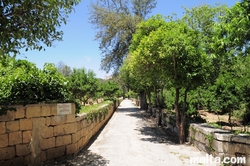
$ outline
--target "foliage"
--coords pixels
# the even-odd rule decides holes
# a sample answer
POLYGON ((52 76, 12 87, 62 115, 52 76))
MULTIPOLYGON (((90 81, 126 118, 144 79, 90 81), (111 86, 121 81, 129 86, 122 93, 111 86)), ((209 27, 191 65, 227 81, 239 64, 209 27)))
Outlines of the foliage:
POLYGON ((6 58, 5 60, 1 61, 0 66, 0 83, 1 81, 0 87, 1 91, 0 92, 0 105, 30 104, 34 103, 45 102, 65 102, 73 100, 68 90, 68 84, 66 79, 58 72, 53 64, 45 64, 43 69, 39 70, 34 64, 25 60, 16 60, 12 58, 6 58))
POLYGON ((99 119, 104 118, 107 114, 109 109, 113 102, 108 100, 94 105, 84 106, 83 105, 79 113, 87 113, 87 119, 92 121, 94 120, 96 121, 99 117, 99 119))
POLYGON ((86 69, 82 68, 79 69, 75 68, 74 68, 71 75, 68 77, 69 83, 69 88, 71 92, 74 96, 77 99, 84 102, 84 104, 89 100, 87 99, 93 98, 95 95, 97 91, 98 87, 98 81, 99 81, 95 76, 94 72, 90 70, 91 71, 86 72, 86 69))
POLYGON ((95 110, 101 107, 103 107, 113 102, 109 100, 104 100, 106 101, 103 101, 97 104, 91 105, 82 106, 80 112, 79 111, 80 115, 82 113, 88 113, 92 111, 93 110, 95 110))
POLYGON ((216 128, 222 129, 222 126, 214 122, 211 122, 207 124, 209 125, 216 128))
POLYGON ((90 21, 94 26, 97 30, 96 37, 97 40, 100 40, 100 44, 99 47, 103 54, 103 58, 101 64, 101 68, 108 72, 113 69, 117 72, 123 62, 123 59, 127 56, 129 47, 132 39, 132 35, 136 30, 136 25, 147 16, 156 5, 156 0, 147 0, 143 1, 139 0, 105 0, 98 0, 90 5, 90 21))
POLYGON ((0 48, 1 54, 6 54, 13 53, 15 57, 21 48, 30 49, 36 49, 40 50, 43 48, 43 44, 47 46, 51 46, 54 40, 62 40, 62 31, 57 30, 63 23, 66 24, 66 20, 68 15, 73 9, 74 6, 79 3, 79 0, 65 0, 61 1, 47 0, 39 1, 27 0, 23 1, 17 0, 0 0, 0 18, 1 22, 0 31, 0 48))
POLYGON ((100 85, 101 87, 102 96, 107 98, 108 99, 113 99, 118 96, 116 95, 119 94, 120 89, 119 85, 115 82, 110 80, 106 80, 108 81, 105 81, 100 85))
POLYGON ((70 75, 72 72, 71 68, 69 67, 71 66, 68 66, 61 61, 57 64, 57 66, 56 67, 59 72, 60 73, 64 76, 66 77, 70 76, 70 75))
MULTIPOLYGON (((159 106, 159 93, 156 92, 163 86, 172 87, 175 89, 175 107, 177 123, 179 125, 184 125, 187 107, 187 92, 200 86, 205 82, 208 75, 210 60, 208 56, 206 56, 201 48, 200 41, 200 35, 199 31, 192 29, 184 22, 180 20, 175 21, 171 20, 168 22, 164 20, 162 16, 158 15, 152 17, 148 20, 139 24, 137 32, 133 37, 132 43, 130 49, 131 56, 129 60, 131 70, 138 75, 143 75, 143 78, 149 85, 154 86, 158 108, 159 106), (183 92, 183 104, 179 101, 180 97, 180 92, 183 92)), ((180 134, 184 127, 178 126, 180 134)), ((183 142, 183 137, 180 136, 180 142, 183 142)))

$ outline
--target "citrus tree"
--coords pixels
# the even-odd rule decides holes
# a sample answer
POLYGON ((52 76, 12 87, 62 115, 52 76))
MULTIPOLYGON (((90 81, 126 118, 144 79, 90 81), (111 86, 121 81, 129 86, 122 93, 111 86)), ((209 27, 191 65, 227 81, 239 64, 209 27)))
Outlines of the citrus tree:
MULTIPOLYGON (((185 142, 185 120, 187 108, 187 94, 190 90, 202 85, 207 76, 207 70, 209 69, 210 59, 203 52, 200 46, 200 32, 189 28, 187 24, 179 20, 175 21, 171 20, 169 22, 165 21, 161 15, 149 19, 150 25, 159 25, 160 21, 160 26, 154 30, 140 37, 139 42, 135 42, 135 47, 133 41, 131 46, 133 49, 131 53, 134 60, 131 61, 131 65, 138 69, 146 71, 145 75, 153 80, 156 78, 157 82, 166 82, 167 85, 175 88, 175 101, 176 121, 179 132, 180 143, 185 142), (183 96, 181 105, 180 98, 181 96, 183 96), (155 21, 155 24, 151 23, 155 21)), ((135 40, 140 34, 135 33, 134 38, 135 40)), ((144 28, 147 29, 147 25, 146 23, 140 25, 146 25, 144 28)))

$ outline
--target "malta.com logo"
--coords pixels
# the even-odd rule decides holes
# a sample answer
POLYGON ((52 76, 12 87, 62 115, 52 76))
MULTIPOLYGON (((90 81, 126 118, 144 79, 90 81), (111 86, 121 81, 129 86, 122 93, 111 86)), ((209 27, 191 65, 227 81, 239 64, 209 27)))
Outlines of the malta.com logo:
POLYGON ((206 154, 206 156, 204 157, 190 157, 190 164, 234 164, 232 165, 237 164, 237 165, 240 164, 246 164, 246 157, 225 157, 222 159, 219 157, 214 157, 211 155, 206 154))

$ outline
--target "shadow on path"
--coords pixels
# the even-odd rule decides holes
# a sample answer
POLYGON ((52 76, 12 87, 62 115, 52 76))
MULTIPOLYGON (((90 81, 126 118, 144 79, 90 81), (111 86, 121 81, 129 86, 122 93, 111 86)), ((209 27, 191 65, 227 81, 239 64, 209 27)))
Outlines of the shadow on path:
POLYGON ((136 130, 140 132, 142 134, 140 135, 146 136, 140 139, 143 141, 149 141, 154 143, 158 143, 169 144, 174 145, 179 144, 179 140, 177 135, 174 133, 168 128, 164 126, 165 127, 157 127, 156 122, 156 118, 152 117, 149 113, 144 110, 139 110, 141 109, 130 107, 132 108, 123 108, 118 110, 126 114, 127 116, 131 116, 137 118, 141 120, 141 124, 136 130))

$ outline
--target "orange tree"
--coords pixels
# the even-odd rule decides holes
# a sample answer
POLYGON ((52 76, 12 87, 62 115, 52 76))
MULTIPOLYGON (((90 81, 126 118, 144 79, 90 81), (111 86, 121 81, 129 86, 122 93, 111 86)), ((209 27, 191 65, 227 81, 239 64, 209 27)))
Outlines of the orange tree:
POLYGON ((170 87, 175 88, 175 101, 176 123, 179 133, 179 139, 180 143, 184 143, 185 139, 185 120, 187 108, 187 93, 191 90, 201 85, 206 79, 209 68, 210 61, 209 57, 205 55, 200 44, 200 39, 201 39, 199 31, 194 30, 188 27, 186 23, 178 20, 176 21, 170 20, 169 22, 165 21, 160 15, 155 16, 140 25, 139 28, 146 29, 155 25, 157 28, 145 34, 140 33, 136 33, 133 37, 131 48, 132 61, 130 62, 132 70, 137 71, 146 71, 145 75, 153 80, 157 77, 158 78, 157 82, 163 82, 170 87), (181 96, 183 96, 182 103, 180 101, 181 96), (148 66, 148 70, 144 69, 148 66), (137 38, 139 40, 134 42, 137 38))

